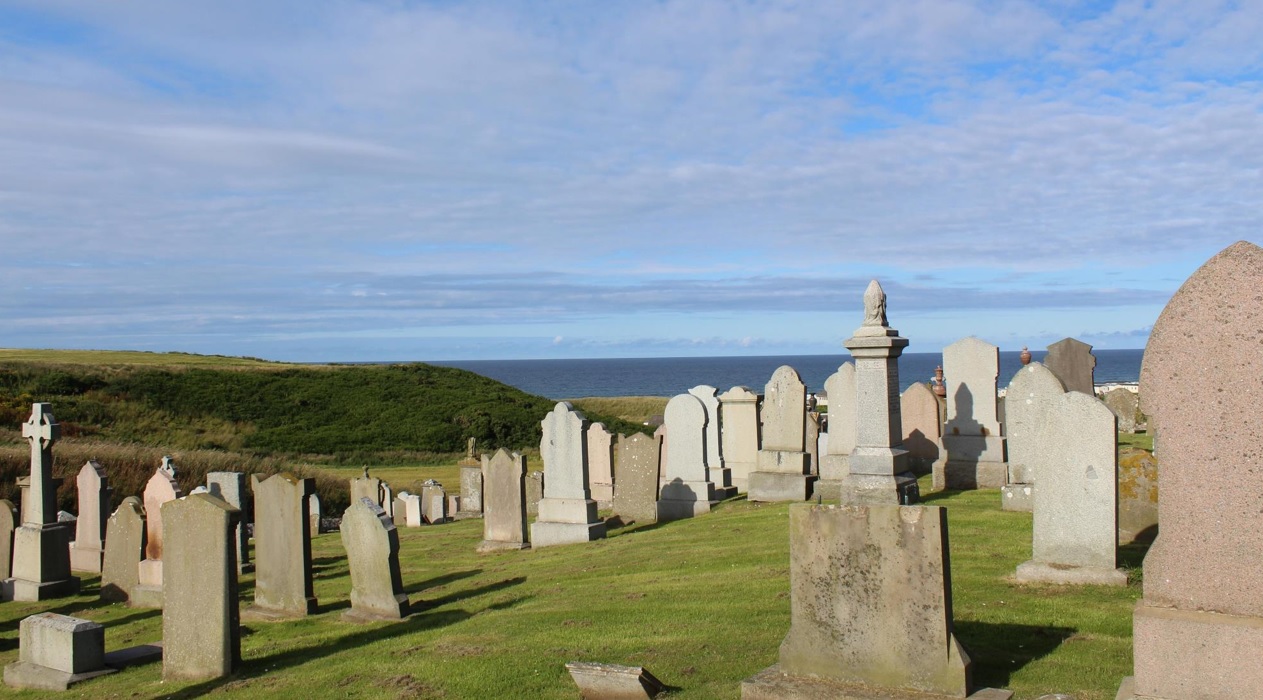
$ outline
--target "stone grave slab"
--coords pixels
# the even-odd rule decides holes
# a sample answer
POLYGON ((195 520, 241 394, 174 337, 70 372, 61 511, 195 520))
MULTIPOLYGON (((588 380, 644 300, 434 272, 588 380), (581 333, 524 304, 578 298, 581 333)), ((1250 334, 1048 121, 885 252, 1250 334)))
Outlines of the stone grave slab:
POLYGON ((477 548, 479 552, 526 549, 530 547, 527 536, 526 483, 526 457, 516 452, 510 452, 501 448, 492 455, 483 455, 482 480, 485 501, 483 512, 484 539, 477 548))
POLYGON ((100 583, 100 596, 102 600, 121 602, 130 601, 132 592, 139 583, 139 564, 144 557, 145 533, 145 518, 140 499, 133 496, 125 499, 107 520, 103 568, 100 583))
POLYGON ((97 573, 101 572, 106 521, 112 509, 112 489, 108 484, 108 479, 99 463, 90 460, 82 466, 76 480, 79 511, 76 520, 76 537, 70 548, 70 570, 97 573))
POLYGON ((736 386, 719 396, 720 402, 721 447, 725 466, 729 471, 732 486, 739 492, 746 492, 748 488, 748 475, 757 468, 759 444, 758 396, 746 387, 736 386))
POLYGON ((408 597, 404 592, 398 559, 399 543, 397 530, 391 518, 378 506, 365 497, 349 506, 343 517, 341 531, 342 542, 347 553, 352 583, 351 598, 351 609, 342 614, 345 621, 364 622, 379 620, 398 620, 408 615, 410 609, 408 597))
POLYGON ((300 617, 317 612, 317 602, 313 587, 308 498, 315 490, 315 479, 298 477, 286 471, 261 480, 257 474, 251 477, 254 499, 256 552, 254 602, 247 612, 254 616, 269 618, 300 617))

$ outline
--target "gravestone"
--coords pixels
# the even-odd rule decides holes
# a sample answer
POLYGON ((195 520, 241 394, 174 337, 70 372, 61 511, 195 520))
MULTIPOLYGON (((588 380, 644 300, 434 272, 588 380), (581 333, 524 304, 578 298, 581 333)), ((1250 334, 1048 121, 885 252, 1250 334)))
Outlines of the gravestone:
POLYGON ((460 511, 460 505, 461 495, 452 493, 454 494, 446 494, 446 507, 447 517, 450 519, 454 519, 454 515, 460 511))
POLYGON ((719 396, 720 402, 721 447, 725 466, 729 471, 732 486, 739 492, 746 492, 748 488, 748 475, 757 468, 759 444, 758 396, 746 387, 736 386, 719 396))
POLYGON ((62 480, 53 478, 53 445, 60 436, 60 426, 52 415, 50 403, 34 403, 30 418, 22 427, 22 435, 30 445, 30 476, 17 480, 22 492, 21 525, 14 530, 12 550, 11 575, 0 584, 0 599, 20 601, 37 601, 76 594, 79 590, 79 579, 70 575, 69 529, 57 521, 56 490, 62 480))
MULTIPOLYGON (((1094 395, 1077 392, 1064 392, 1035 402, 1047 401, 1048 406, 1033 440, 1029 466, 1033 464, 1035 481, 1032 559, 1016 567, 1016 579, 1021 582, 1126 586, 1127 574, 1117 567, 1117 434, 1115 416, 1094 395)), ((1023 373, 1036 365, 1032 362, 1023 373)))
POLYGON ((804 444, 809 456, 809 475, 819 477, 819 467, 821 434, 821 414, 814 411, 808 411, 806 415, 804 444))
POLYGON ((457 465, 461 467, 472 466, 479 466, 479 460, 477 456, 477 441, 475 437, 469 437, 467 440, 467 446, 465 456, 457 465))
POLYGON ((528 549, 530 545, 526 539, 527 530, 526 491, 526 457, 516 452, 509 452, 501 447, 494 455, 483 455, 482 480, 486 502, 484 509, 484 539, 478 546, 477 551, 484 552, 511 549, 528 549))
POLYGON ((112 508, 112 490, 108 485, 108 479, 98 463, 90 460, 81 468, 76 480, 78 501, 78 512, 76 520, 76 537, 70 548, 70 565, 72 571, 101 572, 106 521, 112 508))
POLYGON ((668 442, 667 427, 664 423, 657 428, 654 433, 654 437, 659 440, 660 446, 659 471, 661 475, 665 475, 666 471, 666 462, 668 454, 668 442))
POLYGON ((589 662, 567 662, 566 667, 580 691, 580 698, 595 700, 653 700, 667 691, 667 687, 643 667, 635 667, 589 662))
POLYGON ((383 497, 383 484, 382 480, 369 475, 368 467, 363 467, 362 476, 350 480, 350 502, 356 502, 363 498, 368 498, 376 504, 381 505, 383 497))
POLYGON ((1119 516, 1118 520, 1119 542, 1123 544, 1134 542, 1151 542, 1157 534, 1158 520, 1158 461, 1151 453, 1140 449, 1126 449, 1119 454, 1119 516))
POLYGON ((932 483, 935 490, 950 489, 1002 488, 1008 482, 1006 448, 997 407, 998 347, 970 336, 945 348, 943 352, 947 386, 947 404, 946 423, 942 439, 947 461, 935 466, 932 483))
POLYGON ((16 688, 62 691, 79 682, 111 673, 116 669, 105 668, 104 639, 104 627, 98 623, 44 611, 27 617, 20 622, 19 636, 20 640, 19 660, 4 667, 4 681, 6 685, 16 688))
POLYGON ((1067 391, 1076 391, 1094 396, 1094 370, 1097 359, 1091 354, 1092 346, 1073 338, 1065 338, 1047 347, 1047 351, 1043 364, 1058 377, 1067 391))
POLYGON ((146 529, 145 546, 145 558, 139 563, 138 584, 132 590, 128 605, 135 607, 162 607, 164 591, 163 585, 164 577, 163 554, 164 550, 162 508, 164 504, 179 498, 183 495, 169 469, 159 466, 147 483, 143 493, 146 529))
POLYGON ((591 498, 597 502, 599 507, 608 507, 612 501, 614 489, 613 458, 613 435, 601 422, 589 425, 587 432, 587 449, 591 498))
POLYGON ((392 519, 394 516, 394 495, 393 490, 388 483, 382 481, 380 485, 380 492, 379 501, 380 505, 392 519))
POLYGON ((660 473, 659 469, 660 447, 659 438, 641 433, 635 433, 630 436, 620 435, 618 446, 619 479, 615 486, 613 509, 624 523, 653 523, 658 521, 657 503, 660 484, 660 473))
POLYGON ((850 456, 855 447, 856 433, 856 402, 855 365, 851 362, 845 362, 823 384, 829 401, 827 452, 820 458, 820 480, 815 484, 814 493, 824 499, 835 500, 841 499, 842 485, 849 473, 850 456))
POLYGON ((253 570, 253 565, 250 560, 249 549, 249 535, 247 525, 251 520, 251 511, 248 504, 245 475, 238 472, 219 471, 206 473, 206 488, 211 495, 218 497, 240 511, 240 518, 235 536, 237 545, 237 557, 239 573, 246 573, 253 570))
POLYGON ((308 498, 308 505, 310 525, 310 535, 314 537, 319 534, 323 534, 325 530, 322 518, 322 509, 320 499, 317 493, 312 493, 308 498))
POLYGON ((145 518, 140 499, 133 496, 125 499, 107 520, 103 565, 100 583, 100 599, 119 603, 130 601, 133 589, 139 584, 139 565, 144 556, 145 532, 145 518))
POLYGON ((0 499, 0 580, 8 579, 11 575, 12 549, 14 532, 19 521, 17 510, 11 502, 5 499, 0 499))
POLYGON ((417 494, 412 494, 404 491, 396 498, 394 522, 397 528, 401 522, 406 527, 420 527, 425 524, 423 516, 422 497, 417 494))
MULTIPOLYGON (((970 659, 953 634, 946 508, 938 507, 884 505, 796 505, 790 506, 790 629, 780 647, 779 663, 742 683, 743 700, 782 700, 786 698, 856 698, 899 697, 898 692, 925 693, 917 698, 967 697, 971 692, 970 659)), ((1011 693, 990 696, 1007 699, 1011 693)))
POLYGON ((241 513, 226 502, 207 493, 199 493, 165 502, 160 509, 169 557, 164 563, 163 650, 163 681, 189 681, 208 680, 233 674, 241 663, 235 528, 241 513))
POLYGON ((668 454, 667 467, 662 473, 662 483, 657 508, 657 521, 667 521, 693 517, 710 511, 712 502, 718 501, 713 484, 707 479, 706 448, 708 415, 704 404, 696 395, 686 393, 675 396, 667 403, 664 413, 665 424, 672 436, 667 448, 668 454))
POLYGON ((762 445, 758 455, 757 470, 750 474, 748 497, 750 501, 803 501, 810 495, 814 478, 808 474, 810 457, 805 448, 806 388, 798 374, 793 368, 786 365, 777 368, 766 387, 762 410, 762 445))
POLYGON ((1139 404, 1137 393, 1126 388, 1117 387, 1104 394, 1103 401, 1118 418, 1118 428, 1120 432, 1132 434, 1136 432, 1138 420, 1139 404))
POLYGON ((586 444, 587 419, 567 402, 560 402, 542 421, 541 457, 544 463, 544 494, 539 503, 539 516, 531 526, 531 542, 533 548, 590 541, 606 537, 605 523, 597 516, 597 503, 590 498, 586 444))
POLYGON ((1144 559, 1143 595, 1133 612, 1134 676, 1119 690, 1118 699, 1192 700, 1258 697, 1263 676, 1263 571, 1257 554, 1263 551, 1263 529, 1255 526, 1263 509, 1263 453, 1257 445, 1263 422, 1257 403, 1263 394, 1263 354, 1260 349, 1263 309, 1258 290, 1263 289, 1263 248, 1241 240, 1216 255, 1195 272, 1173 296, 1153 326, 1144 355, 1140 380, 1141 409, 1158 423, 1154 452, 1161 461, 1158 537, 1144 559))
POLYGON ((732 481, 731 471, 726 464, 726 459, 722 450, 722 425, 721 404, 717 388, 707 385, 699 385, 687 391, 702 402, 706 412, 705 461, 707 468, 707 480, 711 482, 716 500, 721 500, 735 496, 738 491, 732 481))
POLYGON ((248 613, 270 618, 305 616, 316 612, 318 604, 313 591, 308 498, 314 492, 315 480, 311 478, 299 478, 287 472, 260 479, 257 474, 251 477, 256 513, 255 534, 256 559, 254 602, 248 613))
POLYGON ((420 498, 421 515, 424 521, 429 524, 440 524, 448 520, 446 493, 440 482, 430 479, 423 483, 420 498))
POLYGON ((1035 465, 1047 455, 1041 454, 1041 440, 1039 436, 1049 418, 1048 413, 1065 390, 1061 380, 1050 370, 1039 362, 1030 362, 1015 373, 1006 391, 1006 437, 1008 457, 1008 484, 1001 489, 1002 510, 1032 512, 1034 504, 1035 465))
POLYGON ((543 497, 544 491, 544 473, 538 470, 529 473, 525 482, 527 515, 538 515, 539 511, 539 504, 543 497))
POLYGON ((938 398, 928 384, 918 381, 904 391, 900 398, 904 448, 908 451, 909 468, 916 474, 928 474, 932 472, 933 464, 939 460, 942 454, 941 445, 942 416, 938 398))
POLYGON ((358 622, 380 620, 398 620, 408 615, 410 607, 408 597, 404 592, 398 558, 399 542, 396 527, 384 510, 366 497, 352 503, 344 513, 341 528, 341 538, 347 554, 352 585, 350 610, 343 613, 343 620, 358 622))
POLYGON ((477 466, 461 466, 460 471, 460 480, 461 498, 460 507, 457 517, 470 517, 482 514, 483 510, 483 473, 481 465, 477 466))

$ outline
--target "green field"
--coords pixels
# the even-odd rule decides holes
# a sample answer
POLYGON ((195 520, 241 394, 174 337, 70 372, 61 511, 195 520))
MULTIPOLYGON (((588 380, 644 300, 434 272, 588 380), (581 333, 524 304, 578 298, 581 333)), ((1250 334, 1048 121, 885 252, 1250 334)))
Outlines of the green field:
MULTIPOLYGON (((675 689, 671 698, 737 698, 740 680, 773 663, 789 624, 787 506, 736 500, 693 520, 613 531, 606 541, 531 551, 476 555, 482 524, 478 519, 400 531, 403 581, 417 612, 403 622, 356 625, 338 619, 348 606, 349 579, 338 533, 317 536, 313 550, 319 613, 306 619, 286 622, 247 622, 243 630, 241 671, 232 678, 191 685, 162 682, 159 663, 85 683, 55 697, 110 698, 190 698, 223 692, 242 698, 298 697, 319 698, 573 698, 577 694, 563 667, 566 661, 585 660, 644 666, 675 689)), ((1016 585, 1010 574, 1030 553, 1031 515, 999 511, 996 491, 930 495, 929 504, 948 507, 956 633, 972 654, 978 684, 1012 688, 1020 699, 1061 691, 1081 700, 1109 700, 1131 665, 1131 607, 1140 594, 1138 582, 1124 589, 1016 585)), ((97 603, 95 577, 86 577, 81 597, 39 603, 6 603, 0 607, 0 664, 17 658, 17 623, 27 615, 48 609, 105 624, 108 650, 161 639, 160 613, 97 603)), ((242 606, 250 602, 252 575, 242 578, 242 606)), ((1128 550, 1125 561, 1137 565, 1140 552, 1128 550)))

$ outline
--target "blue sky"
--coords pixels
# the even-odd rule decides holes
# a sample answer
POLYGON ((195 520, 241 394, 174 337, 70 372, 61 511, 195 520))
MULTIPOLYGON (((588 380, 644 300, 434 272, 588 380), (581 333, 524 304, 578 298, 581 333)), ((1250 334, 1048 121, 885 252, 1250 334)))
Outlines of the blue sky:
POLYGON ((1261 2, 754 2, 98 2, 0 2, 0 346, 189 351, 307 361, 834 353, 862 320, 862 290, 875 277, 887 290, 889 317, 917 352, 934 352, 968 334, 1008 349, 1039 348, 1070 335, 1102 348, 1142 347, 1165 301, 1202 262, 1237 239, 1263 242, 1263 10, 1261 2))

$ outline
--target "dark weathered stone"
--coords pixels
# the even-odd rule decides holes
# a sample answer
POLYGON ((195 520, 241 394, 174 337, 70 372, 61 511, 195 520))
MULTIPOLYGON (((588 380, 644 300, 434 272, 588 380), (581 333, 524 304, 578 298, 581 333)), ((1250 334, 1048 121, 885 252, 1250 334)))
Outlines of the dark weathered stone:
POLYGON ((493 455, 483 455, 482 476, 480 480, 485 501, 483 509, 484 539, 477 548, 479 552, 509 549, 528 549, 525 482, 526 478, 526 457, 516 452, 509 452, 501 448, 493 455))
POLYGON ((317 612, 317 601, 314 595, 310 538, 309 497, 314 492, 315 480, 311 478, 299 478, 290 473, 282 473, 260 480, 256 474, 251 477, 255 503, 255 544, 256 548, 254 602, 249 611, 268 616, 299 617, 317 612))
POLYGON ((1157 536, 1158 518, 1158 460, 1149 452, 1137 449, 1122 451, 1119 461, 1119 517, 1118 521, 1119 539, 1121 543, 1140 541, 1145 542, 1151 541, 1157 536))
POLYGON ((397 531, 394 524, 384 510, 366 498, 352 503, 343 516, 341 528, 342 542, 347 553, 352 585, 350 610, 343 614, 343 619, 351 621, 366 621, 384 619, 400 619, 409 613, 409 600, 403 589, 398 557, 399 544, 397 531))
POLYGON ((1094 369, 1097 359, 1091 354, 1092 346, 1073 338, 1065 338, 1047 347, 1047 352, 1043 364, 1059 378, 1067 391, 1075 391, 1094 396, 1094 369))
POLYGON ((100 597, 104 600, 119 602, 129 601, 133 590, 139 583, 139 566, 144 554, 145 532, 145 518, 140 500, 135 497, 127 497, 107 520, 103 569, 100 584, 100 597))
POLYGON ((620 436, 618 447, 618 461, 619 469, 618 480, 615 486, 613 509, 624 523, 652 523, 657 521, 657 504, 660 479, 659 461, 660 453, 660 441, 658 437, 636 433, 630 436, 620 436))

